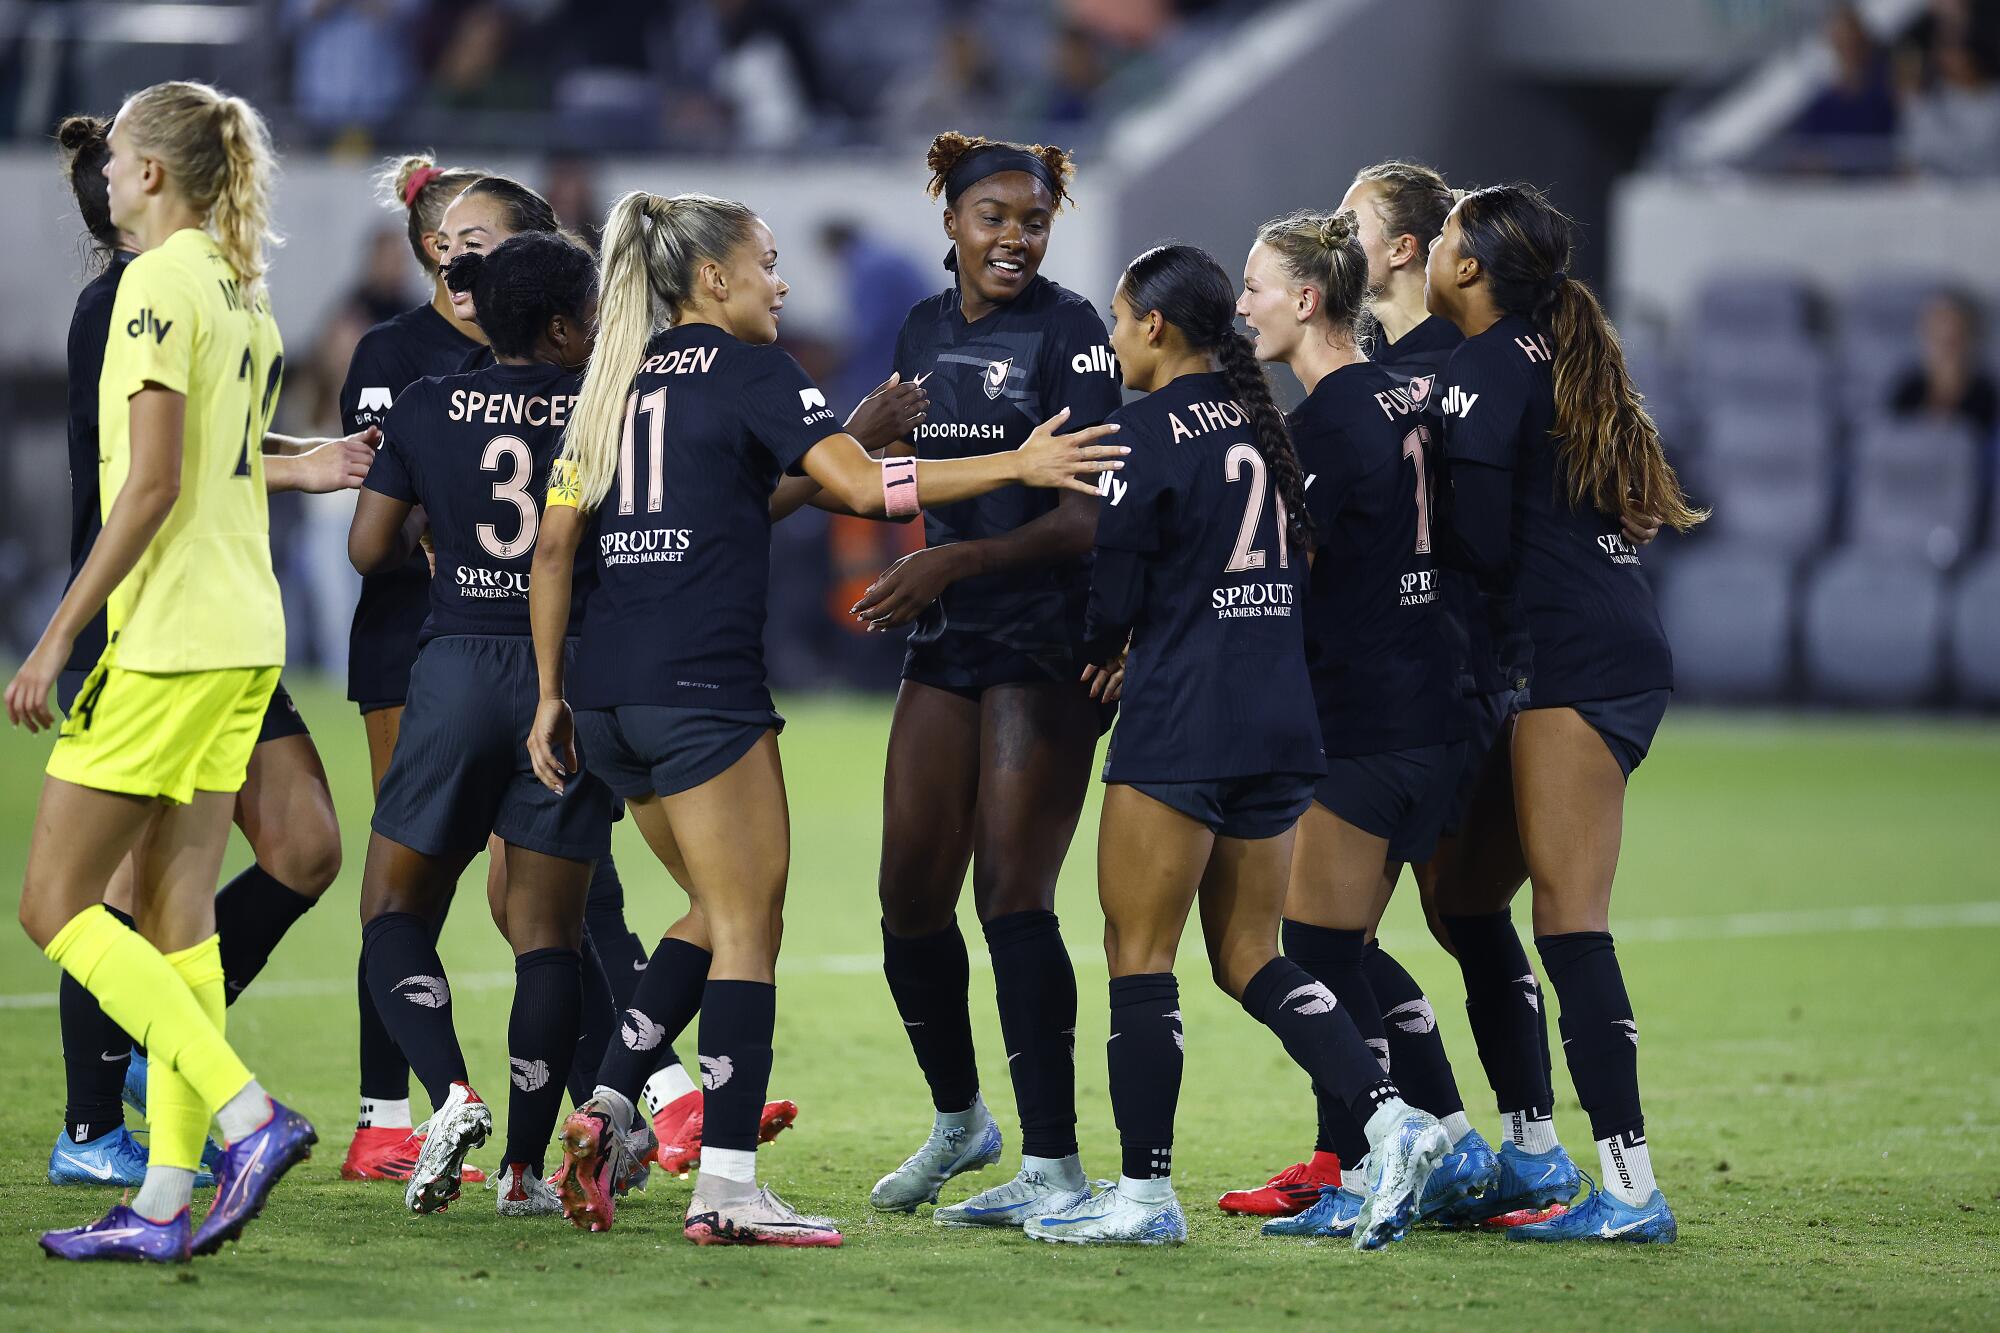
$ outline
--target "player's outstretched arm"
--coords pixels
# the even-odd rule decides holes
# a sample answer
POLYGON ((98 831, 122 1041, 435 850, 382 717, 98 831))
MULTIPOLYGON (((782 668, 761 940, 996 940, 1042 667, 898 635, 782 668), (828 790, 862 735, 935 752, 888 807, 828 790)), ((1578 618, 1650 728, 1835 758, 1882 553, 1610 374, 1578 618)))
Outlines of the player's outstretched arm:
POLYGON ((267 492, 274 494, 292 491, 315 494, 360 488, 368 473, 382 436, 378 428, 371 426, 347 436, 329 439, 302 439, 268 434, 264 441, 264 468, 267 492))
POLYGON ((565 698, 564 647, 571 607, 571 578, 587 520, 580 510, 567 504, 546 504, 530 572, 530 618, 538 675, 539 703, 526 741, 534 773, 551 791, 561 793, 566 777, 578 771, 573 719, 565 698))
POLYGON ((56 725, 49 707, 50 692, 83 627, 103 609, 111 594, 136 565, 179 499, 186 403, 184 395, 149 382, 129 399, 131 467, 95 543, 37 644, 5 691, 9 720, 34 732, 56 725))

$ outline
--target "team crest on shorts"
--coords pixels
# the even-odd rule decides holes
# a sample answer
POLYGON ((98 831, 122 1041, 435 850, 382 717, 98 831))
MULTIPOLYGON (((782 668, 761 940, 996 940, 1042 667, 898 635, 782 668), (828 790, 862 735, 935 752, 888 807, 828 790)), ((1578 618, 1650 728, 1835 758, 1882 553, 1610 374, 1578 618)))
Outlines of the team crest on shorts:
POLYGON ((1004 388, 1012 365, 1012 357, 989 363, 984 373, 984 391, 989 400, 997 400, 1004 388))

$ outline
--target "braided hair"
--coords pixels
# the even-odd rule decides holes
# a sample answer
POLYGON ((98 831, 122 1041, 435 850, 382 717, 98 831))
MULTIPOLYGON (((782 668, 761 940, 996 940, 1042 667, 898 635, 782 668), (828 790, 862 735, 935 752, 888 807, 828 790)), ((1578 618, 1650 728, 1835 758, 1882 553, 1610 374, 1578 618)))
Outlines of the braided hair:
POLYGON ((1174 242, 1143 252, 1128 265, 1118 284, 1134 313, 1158 311, 1166 323, 1177 328, 1192 350, 1212 352, 1233 397, 1249 416, 1253 429, 1253 441, 1282 502, 1290 543, 1302 550, 1313 549, 1313 527, 1307 511, 1303 478, 1284 417, 1272 398, 1262 365, 1256 358, 1252 344, 1234 325, 1235 283, 1205 249, 1174 242))

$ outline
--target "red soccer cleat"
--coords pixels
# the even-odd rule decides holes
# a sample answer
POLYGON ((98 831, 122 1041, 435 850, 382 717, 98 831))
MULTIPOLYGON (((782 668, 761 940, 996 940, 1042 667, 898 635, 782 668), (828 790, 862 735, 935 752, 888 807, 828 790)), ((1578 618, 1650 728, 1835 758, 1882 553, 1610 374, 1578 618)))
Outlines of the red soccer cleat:
MULTIPOLYGON (((652 1124, 659 1143, 656 1159, 662 1169, 680 1178, 686 1178, 699 1162, 703 1124, 702 1093, 696 1090, 684 1094, 660 1109, 654 1116, 652 1124)), ((798 1115, 797 1103, 787 1100, 777 1100, 766 1103, 760 1120, 759 1144, 768 1143, 794 1123, 798 1115)))
POLYGON ((1544 1208, 1529 1208, 1517 1210, 1481 1220, 1478 1225, 1483 1229, 1502 1230, 1550 1220, 1567 1212, 1568 1204, 1557 1203, 1544 1208))
POLYGON ((564 1151, 564 1161, 550 1181, 560 1197, 563 1215, 579 1228, 594 1232, 610 1230, 616 1214, 615 1185, 630 1154, 623 1150, 609 1105, 595 1096, 573 1111, 564 1122, 558 1137, 564 1151))
MULTIPOLYGON (((361 1127, 356 1129, 339 1173, 344 1181, 389 1180, 407 1182, 420 1154, 425 1139, 409 1128, 361 1127)), ((461 1172, 462 1182, 475 1184, 485 1182, 486 1176, 479 1169, 467 1164, 461 1172)))
POLYGON ((1218 1205, 1223 1212, 1242 1215, 1289 1217, 1302 1212, 1316 1202, 1323 1187, 1338 1187, 1342 1179, 1339 1158, 1332 1153, 1315 1151, 1309 1161, 1292 1165, 1273 1177, 1263 1187, 1227 1192, 1219 1198, 1218 1205))

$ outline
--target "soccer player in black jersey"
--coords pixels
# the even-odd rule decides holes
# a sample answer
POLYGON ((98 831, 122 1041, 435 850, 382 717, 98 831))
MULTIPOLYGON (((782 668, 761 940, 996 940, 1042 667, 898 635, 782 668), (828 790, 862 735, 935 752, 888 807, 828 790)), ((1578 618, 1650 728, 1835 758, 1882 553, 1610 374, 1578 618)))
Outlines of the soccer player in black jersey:
MULTIPOLYGON (((577 755, 618 793, 661 862, 686 886, 713 945, 698 1003, 705 1105, 700 1174, 684 1233, 698 1243, 833 1245, 841 1238, 831 1222, 802 1216, 755 1182, 758 1118, 771 1068, 775 965, 789 862, 789 820, 762 651, 773 493, 782 474, 802 470, 843 510, 868 516, 908 516, 926 504, 965 502, 1014 482, 1092 491, 1082 476, 1116 468, 1117 445, 1093 444, 1106 428, 1057 435, 1065 412, 1039 427, 1019 449, 954 460, 872 459, 827 410, 824 394, 774 342, 785 291, 770 230, 744 205, 706 196, 632 193, 615 205, 605 228, 599 338, 544 518, 530 595, 544 698, 530 740, 538 772, 555 789, 576 779, 577 755), (568 572, 585 546, 597 576, 571 674, 562 654, 568 572)), ((611 1224, 610 1191, 633 1117, 634 1078, 615 1069, 612 1048, 599 1094, 564 1123, 565 1161, 558 1183, 571 1220, 595 1229, 611 1224)), ((664 946, 642 978, 632 1008, 687 1019, 695 1005, 656 993, 679 983, 664 946)))
MULTIPOLYGON (((1328 769, 1300 823, 1282 934, 1286 955, 1349 1002, 1355 1025, 1413 1102, 1440 1119, 1453 1147, 1420 1202, 1419 1216, 1434 1216, 1491 1187, 1499 1169, 1491 1150, 1467 1121, 1440 1042, 1434 1052, 1443 1072, 1415 1063, 1410 1079, 1391 1057, 1384 1026, 1435 1030, 1435 1017, 1420 992, 1385 1018, 1368 971, 1369 943, 1405 864, 1431 855, 1462 765, 1465 727, 1442 618, 1427 479, 1429 444, 1424 391, 1365 358, 1359 331, 1370 269, 1355 214, 1301 211, 1264 224, 1246 261, 1239 305, 1261 360, 1285 362, 1308 393, 1289 421, 1318 543, 1305 611, 1308 658, 1328 769)), ((1303 1216, 1271 1224, 1270 1235, 1346 1235, 1362 1202, 1360 1162, 1368 1142, 1340 1102, 1320 1088, 1318 1142, 1312 1159, 1264 1188, 1276 1194, 1318 1180, 1317 1197, 1303 1216), (1356 1179, 1340 1190, 1333 1159, 1353 1169, 1356 1179)))
POLYGON ((1132 450, 1126 469, 1105 479, 1090 592, 1086 678, 1100 694, 1122 690, 1123 710, 1107 759, 1097 864, 1110 980, 1109 1086, 1123 1154, 1120 1181, 1101 1195, 1080 1190, 1064 1208, 1028 1219, 1026 1233, 1039 1239, 1080 1243, 1175 1244, 1187 1236, 1171 1178, 1173 1128, 1183 1062, 1183 1031, 1174 960, 1190 909, 1198 902, 1214 980, 1282 1040, 1289 1054, 1368 1128, 1379 1185, 1357 1230, 1357 1247, 1374 1249, 1403 1235, 1427 1177, 1448 1145, 1434 1118, 1405 1104, 1333 992, 1275 949, 1298 822, 1326 768, 1314 715, 1305 636, 1308 567, 1316 541, 1302 469, 1249 342, 1234 328, 1234 284, 1207 252, 1177 243, 1145 251, 1128 266, 1114 294, 1112 339, 1126 385, 1149 396, 1112 414, 1132 450))
MULTIPOLYGON (((970 1025, 968 959, 955 915, 968 870, 989 953, 1022 1133, 1022 1166, 1016 1178, 935 1213, 939 1224, 1017 1226, 1055 1194, 1084 1187, 1075 1134, 1074 1075, 1075 978, 1053 908, 1056 879, 1082 807, 1096 741, 1108 716, 1076 682, 1088 559, 1098 502, 1093 496, 1013 489, 926 511, 926 546, 887 570, 854 609, 874 629, 914 622, 887 748, 880 881, 885 977, 934 1101, 934 1124, 920 1148, 872 1189, 874 1207, 905 1212, 935 1201, 947 1179, 999 1160, 1002 1134, 982 1102, 970 1025)), ((1064 151, 941 134, 929 149, 930 194, 944 199, 952 286, 912 308, 899 337, 894 370, 929 391, 927 420, 911 434, 919 457, 946 459, 1013 447, 1060 408, 1082 427, 1102 421, 1122 400, 1102 321, 1087 300, 1040 275, 1055 215, 1067 200, 1072 166, 1064 151)))
MULTIPOLYGON (((235 820, 250 844, 256 862, 222 887, 214 903, 228 998, 231 1004, 261 969, 286 930, 331 886, 342 862, 339 833, 324 767, 303 719, 282 684, 273 692, 235 809, 235 820)), ((65 173, 102 270, 79 294, 68 337, 68 438, 72 501, 71 570, 80 570, 100 529, 98 390, 119 280, 135 252, 111 221, 104 170, 109 121, 80 115, 66 118, 57 132, 65 173)), ((52 1184, 139 1186, 147 1155, 124 1127, 120 1091, 145 1113, 147 1062, 83 987, 66 974, 60 983, 59 1008, 67 1087, 64 1127, 51 1151, 47 1175, 52 1184)), ((373 434, 365 430, 340 441, 304 441, 273 434, 264 439, 266 486, 271 491, 325 492, 358 486, 372 458, 373 434)), ((106 621, 102 610, 78 637, 57 684, 57 699, 67 713, 106 645, 106 621)), ((106 893, 106 909, 131 925, 132 868, 128 862, 114 877, 106 893)))
POLYGON ((473 281, 496 363, 474 373, 424 378, 402 392, 384 425, 383 449, 360 500, 350 536, 350 557, 361 572, 396 568, 414 547, 426 520, 438 569, 394 758, 381 786, 362 889, 363 967, 382 1015, 436 1107, 405 1195, 414 1212, 437 1211, 457 1196, 464 1154, 489 1134, 492 1114, 471 1088, 453 1025, 449 986, 429 925, 471 857, 497 836, 505 846, 507 934, 516 954, 517 986, 508 1036, 513 1089, 497 1207, 502 1215, 556 1215, 560 1204, 543 1178, 545 1157, 581 1028, 583 913, 592 864, 608 852, 614 799, 602 784, 585 776, 554 795, 534 777, 523 744, 536 705, 526 583, 547 479, 591 349, 596 279, 593 256, 560 236, 531 232, 454 265, 453 279, 473 281))
MULTIPOLYGON (((1687 530, 1707 516, 1690 506, 1625 368, 1617 336, 1588 287, 1567 275, 1574 226, 1531 186, 1504 186, 1472 191, 1456 205, 1427 259, 1427 304, 1467 335, 1434 389, 1444 420, 1446 557, 1517 596, 1534 660, 1512 739, 1511 760, 1520 841, 1532 886, 1537 950, 1560 1001, 1564 1054, 1599 1149, 1602 1184, 1564 1214, 1511 1229, 1514 1239, 1673 1241, 1676 1224, 1651 1172, 1637 1080, 1638 1031, 1607 926, 1627 780, 1644 756, 1664 712, 1672 686, 1671 654, 1622 514, 1687 530)), ((1513 890, 1480 901, 1460 878, 1441 886, 1446 917, 1503 911, 1513 890)), ((1495 983, 1490 964, 1460 939, 1458 956, 1469 992, 1495 983)))

